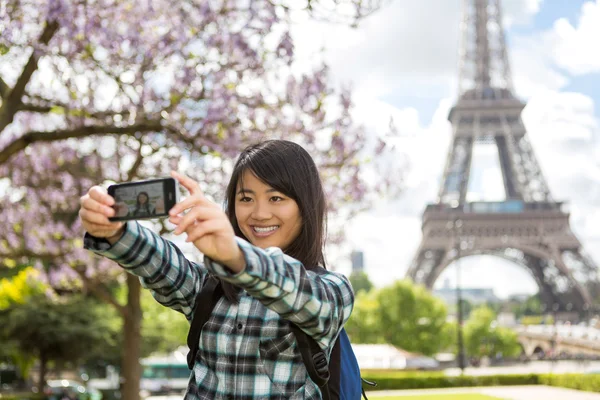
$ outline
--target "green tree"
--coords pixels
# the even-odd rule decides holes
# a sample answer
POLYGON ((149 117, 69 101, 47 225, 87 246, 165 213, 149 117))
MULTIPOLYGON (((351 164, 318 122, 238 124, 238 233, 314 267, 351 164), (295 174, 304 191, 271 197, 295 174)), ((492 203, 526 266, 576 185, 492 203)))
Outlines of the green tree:
POLYGON ((346 324, 345 328, 349 337, 353 343, 362 343, 367 344, 382 343, 383 339, 379 319, 379 315, 378 310, 380 309, 376 291, 368 291, 361 290, 356 294, 353 312, 350 318, 346 324))
POLYGON ((46 286, 38 280, 39 272, 30 267, 21 270, 15 275, 9 278, 4 278, 0 279, 0 311, 8 309, 11 306, 15 304, 24 303, 31 296, 42 293, 46 286))
POLYGON ((377 294, 379 323, 379 327, 382 337, 385 342, 409 351, 419 352, 428 355, 432 355, 448 347, 454 338, 450 336, 446 321, 447 309, 444 303, 435 297, 423 286, 417 286, 408 280, 396 281, 393 285, 381 289, 377 294))
POLYGON ((485 356, 489 357, 493 357, 497 354, 501 354, 505 357, 513 357, 519 355, 520 351, 517 334, 510 329, 497 326, 496 320, 496 315, 493 310, 486 306, 481 306, 473 311, 470 318, 464 326, 465 346, 466 352, 469 357, 480 358, 485 356))
POLYGON ((142 356, 145 357, 154 352, 170 352, 181 346, 185 346, 190 324, 182 314, 160 304, 152 297, 149 291, 143 291, 141 298, 143 312, 142 329, 142 356))
POLYGON ((368 276, 365 272, 361 271, 355 271, 350 275, 349 279, 355 293, 356 295, 361 291, 369 292, 373 287, 373 285, 368 276))
POLYGON ((515 302, 512 307, 514 313, 516 318, 519 319, 525 316, 542 316, 542 306, 540 298, 539 293, 529 297, 523 302, 515 302))
POLYGON ((70 363, 79 363, 101 351, 105 351, 107 347, 116 346, 115 339, 119 332, 114 330, 110 320, 106 320, 106 314, 97 303, 81 296, 75 296, 71 298, 55 300, 42 296, 33 296, 26 303, 14 305, 0 314, 0 336, 3 342, 12 342, 22 357, 29 358, 37 358, 40 363, 40 371, 38 382, 40 388, 44 386, 46 372, 49 365, 53 364, 58 367, 66 366, 70 363))

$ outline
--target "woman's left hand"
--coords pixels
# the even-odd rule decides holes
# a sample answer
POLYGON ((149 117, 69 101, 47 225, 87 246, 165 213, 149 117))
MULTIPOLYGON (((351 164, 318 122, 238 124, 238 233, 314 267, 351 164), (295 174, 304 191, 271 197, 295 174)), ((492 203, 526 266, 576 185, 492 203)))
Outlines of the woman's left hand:
POLYGON ((190 192, 191 196, 176 204, 169 212, 169 221, 177 225, 174 234, 179 235, 185 232, 187 236, 186 242, 193 242, 194 246, 205 255, 231 269, 235 274, 245 269, 245 259, 236 241, 234 231, 227 216, 219 206, 208 199, 204 196, 198 183, 190 178, 172 171, 171 176, 190 192), (180 214, 187 210, 185 215, 180 214))

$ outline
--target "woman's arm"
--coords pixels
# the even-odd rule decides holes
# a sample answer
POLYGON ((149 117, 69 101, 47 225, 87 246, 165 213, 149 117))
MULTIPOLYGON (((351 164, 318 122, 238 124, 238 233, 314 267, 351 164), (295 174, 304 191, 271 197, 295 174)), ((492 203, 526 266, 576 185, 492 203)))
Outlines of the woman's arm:
POLYGON ((234 273, 228 268, 205 256, 205 266, 212 273, 237 286, 241 287, 267 307, 296 325, 317 341, 325 349, 335 339, 352 312, 354 297, 351 285, 346 277, 340 274, 331 272, 320 274, 306 270, 300 262, 286 255, 279 248, 261 249, 239 238, 237 242, 244 256, 246 267, 242 272, 234 273))
POLYGON ((86 234, 84 241, 84 247, 98 254, 113 260, 123 267, 129 273, 138 276, 143 287, 150 289, 155 299, 162 304, 175 310, 182 312, 188 320, 191 318, 196 296, 207 274, 206 269, 201 265, 189 261, 177 246, 134 221, 130 221, 126 225, 120 238, 112 238, 102 239, 86 234))

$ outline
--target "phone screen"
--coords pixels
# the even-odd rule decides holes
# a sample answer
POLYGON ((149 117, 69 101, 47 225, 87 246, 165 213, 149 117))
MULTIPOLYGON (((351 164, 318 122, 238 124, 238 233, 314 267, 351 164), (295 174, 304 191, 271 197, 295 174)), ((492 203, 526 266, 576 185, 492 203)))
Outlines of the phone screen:
POLYGON ((155 180, 135 182, 113 185, 109 187, 109 194, 114 198, 115 202, 113 206, 116 212, 115 216, 110 220, 125 220, 155 218, 167 216, 170 209, 177 201, 176 185, 174 179, 169 178, 155 180))

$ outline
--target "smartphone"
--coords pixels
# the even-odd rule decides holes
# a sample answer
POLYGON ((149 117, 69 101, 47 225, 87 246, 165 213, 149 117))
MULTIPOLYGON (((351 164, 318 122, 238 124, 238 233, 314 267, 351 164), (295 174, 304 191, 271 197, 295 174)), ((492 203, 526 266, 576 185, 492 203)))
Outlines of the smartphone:
POLYGON ((108 219, 111 221, 123 221, 167 217, 170 210, 175 204, 179 202, 179 182, 172 177, 162 178, 117 184, 112 185, 108 187, 108 194, 114 198, 115 202, 113 206, 116 212, 115 216, 108 219))

